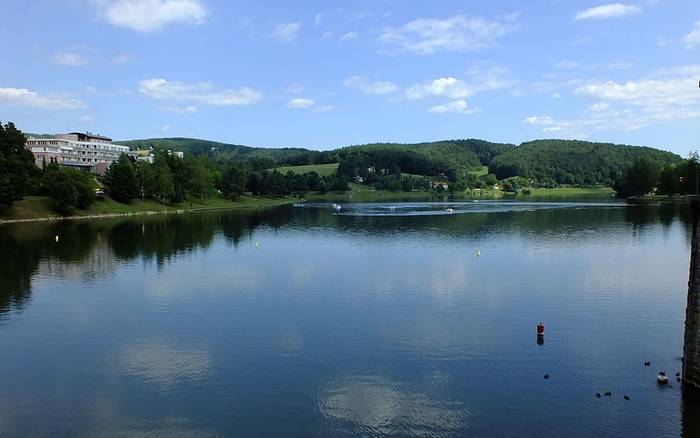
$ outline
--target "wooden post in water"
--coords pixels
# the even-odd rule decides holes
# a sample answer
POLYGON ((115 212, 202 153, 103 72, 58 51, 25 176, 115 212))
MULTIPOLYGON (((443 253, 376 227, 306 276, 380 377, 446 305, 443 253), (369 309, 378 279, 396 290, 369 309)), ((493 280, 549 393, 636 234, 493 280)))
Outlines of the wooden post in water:
POLYGON ((689 196, 693 215, 692 241, 688 290, 685 329, 683 363, 683 379, 685 386, 700 391, 700 195, 689 196))

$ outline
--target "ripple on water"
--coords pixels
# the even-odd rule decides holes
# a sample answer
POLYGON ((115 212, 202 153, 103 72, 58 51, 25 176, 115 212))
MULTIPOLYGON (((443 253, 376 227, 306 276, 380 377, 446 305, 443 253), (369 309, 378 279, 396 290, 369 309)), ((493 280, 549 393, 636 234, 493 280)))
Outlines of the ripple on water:
POLYGON ((532 202, 507 201, 463 201, 459 202, 421 202, 399 203, 348 203, 344 204, 318 203, 304 203, 294 204, 298 208, 331 209, 337 216, 435 216, 476 213, 495 213, 528 212, 542 210, 581 208, 623 208, 627 205, 620 202, 532 202))

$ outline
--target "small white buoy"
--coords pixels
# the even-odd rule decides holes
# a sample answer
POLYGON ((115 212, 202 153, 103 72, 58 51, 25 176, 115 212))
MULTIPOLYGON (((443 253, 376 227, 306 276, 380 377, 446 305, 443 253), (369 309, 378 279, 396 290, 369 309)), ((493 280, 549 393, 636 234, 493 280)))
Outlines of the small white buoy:
POLYGON ((665 385, 668 384, 668 377, 663 374, 659 374, 657 377, 657 383, 661 385, 665 385))
POLYGON ((259 242, 256 242, 255 245, 256 248, 259 248, 260 245, 259 242))
POLYGON ((55 237, 55 241, 58 242, 59 242, 59 237, 57 234, 55 237))
POLYGON ((476 251, 476 256, 479 257, 480 257, 481 252, 480 251, 478 248, 476 251))

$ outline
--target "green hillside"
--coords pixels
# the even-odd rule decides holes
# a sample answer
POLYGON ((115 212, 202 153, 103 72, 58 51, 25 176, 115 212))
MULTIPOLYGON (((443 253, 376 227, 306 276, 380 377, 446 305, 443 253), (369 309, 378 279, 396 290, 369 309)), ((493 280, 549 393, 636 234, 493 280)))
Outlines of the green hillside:
POLYGON ((450 140, 410 144, 390 143, 379 143, 356 145, 325 151, 316 151, 300 148, 265 148, 186 138, 155 138, 117 142, 135 148, 173 149, 197 156, 207 156, 211 160, 221 162, 248 162, 254 170, 277 169, 281 172, 303 173, 313 170, 322 176, 332 174, 336 166, 342 176, 364 175, 369 167, 406 174, 434 176, 444 174, 451 180, 487 178, 486 173, 492 173, 500 180, 520 176, 534 185, 551 187, 559 185, 591 186, 612 185, 635 160, 644 157, 660 167, 682 161, 678 155, 653 148, 572 140, 535 140, 517 145, 491 142, 476 139, 450 140))
POLYGON ((147 139, 120 141, 114 142, 135 149, 146 149, 150 147, 157 149, 166 149, 175 150, 198 156, 204 155, 216 160, 249 161, 255 163, 256 168, 270 168, 282 165, 295 165, 314 164, 336 162, 338 157, 328 151, 316 151, 300 148, 269 148, 255 147, 189 138, 153 138, 147 139))
POLYGON ((515 176, 521 176, 549 186, 564 184, 585 186, 600 185, 612 185, 622 172, 636 160, 643 157, 651 161, 658 167, 680 162, 682 157, 670 152, 644 147, 573 140, 537 140, 524 143, 495 157, 489 164, 489 171, 499 179, 503 179, 515 176))

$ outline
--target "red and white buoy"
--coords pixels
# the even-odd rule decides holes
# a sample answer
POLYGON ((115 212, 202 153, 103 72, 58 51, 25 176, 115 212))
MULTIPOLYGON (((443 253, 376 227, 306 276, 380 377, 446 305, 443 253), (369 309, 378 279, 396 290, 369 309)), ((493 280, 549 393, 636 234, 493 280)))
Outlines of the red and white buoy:
POLYGON ((539 322, 536 327, 536 331, 538 336, 543 336, 545 332, 545 327, 543 323, 541 322, 539 322))

